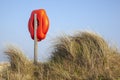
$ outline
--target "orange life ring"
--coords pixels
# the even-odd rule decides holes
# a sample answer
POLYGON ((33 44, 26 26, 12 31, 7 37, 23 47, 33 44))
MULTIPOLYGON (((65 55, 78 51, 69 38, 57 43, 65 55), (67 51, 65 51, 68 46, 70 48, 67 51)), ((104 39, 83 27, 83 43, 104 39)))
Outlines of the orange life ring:
POLYGON ((37 10, 33 10, 30 17, 28 24, 28 29, 30 33, 32 39, 34 40, 34 14, 37 14, 37 24, 38 22, 37 27, 37 40, 40 41, 44 39, 45 39, 47 33, 49 28, 49 20, 45 10, 44 9, 41 9, 37 10))

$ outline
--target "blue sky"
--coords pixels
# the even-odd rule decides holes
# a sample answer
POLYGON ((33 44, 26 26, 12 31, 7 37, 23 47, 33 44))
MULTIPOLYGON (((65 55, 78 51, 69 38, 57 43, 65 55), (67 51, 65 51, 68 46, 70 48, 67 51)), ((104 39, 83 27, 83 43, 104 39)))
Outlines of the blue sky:
POLYGON ((12 44, 16 45, 22 49, 25 53, 25 55, 32 59, 33 57, 33 46, 34 42, 30 37, 30 35, 28 31, 28 20, 30 16, 32 10, 43 8, 45 9, 49 18, 50 22, 50 26, 46 39, 40 42, 39 43, 39 60, 45 60, 50 54, 51 49, 51 44, 55 37, 56 36, 62 34, 60 33, 65 33, 70 34, 75 32, 76 31, 81 31, 88 30, 93 31, 101 35, 110 43, 112 42, 113 43, 116 45, 120 46, 120 36, 119 38, 120 30, 120 0, 1 0, 0 3, 0 60, 4 60, 6 58, 4 57, 3 56, 3 52, 5 49, 7 44, 12 44))

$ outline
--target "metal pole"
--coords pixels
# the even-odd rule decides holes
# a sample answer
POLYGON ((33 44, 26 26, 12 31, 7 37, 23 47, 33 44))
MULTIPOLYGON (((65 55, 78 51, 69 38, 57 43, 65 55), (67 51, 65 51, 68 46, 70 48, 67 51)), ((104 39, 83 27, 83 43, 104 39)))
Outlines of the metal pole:
POLYGON ((34 14, 34 64, 37 64, 38 56, 38 48, 37 35, 37 14, 34 14))

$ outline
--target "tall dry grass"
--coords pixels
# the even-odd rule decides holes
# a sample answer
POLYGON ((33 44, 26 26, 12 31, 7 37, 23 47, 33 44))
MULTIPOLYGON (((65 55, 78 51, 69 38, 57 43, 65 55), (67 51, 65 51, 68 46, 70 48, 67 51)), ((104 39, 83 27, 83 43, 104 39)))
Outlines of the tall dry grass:
POLYGON ((65 69, 62 71, 67 71, 69 75, 69 78, 67 79, 76 80, 84 80, 82 79, 89 80, 112 80, 117 79, 120 75, 120 62, 119 64, 120 58, 120 52, 111 48, 103 38, 98 35, 94 33, 88 32, 81 32, 72 36, 66 35, 62 37, 58 37, 56 42, 54 46, 53 57, 52 55, 51 61, 55 63, 56 64, 61 64, 62 69, 65 69))
POLYGON ((6 80, 120 80, 120 53, 117 49, 113 48, 110 46, 108 44, 102 37, 94 33, 86 32, 79 32, 79 33, 72 36, 70 35, 66 35, 58 37, 56 39, 53 46, 54 49, 51 54, 53 54, 52 55, 49 61, 45 63, 42 63, 38 62, 38 65, 34 65, 32 61, 25 57, 24 53, 22 51, 15 47, 9 47, 5 52, 8 57, 10 64, 7 69, 2 72, 2 76, 0 76, 6 80))

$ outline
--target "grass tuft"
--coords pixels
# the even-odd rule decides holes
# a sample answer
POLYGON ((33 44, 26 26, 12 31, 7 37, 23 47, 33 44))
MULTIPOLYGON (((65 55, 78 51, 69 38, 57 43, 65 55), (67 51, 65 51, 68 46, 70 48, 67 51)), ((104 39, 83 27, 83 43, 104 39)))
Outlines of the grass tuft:
POLYGON ((11 80, 119 80, 120 78, 120 52, 118 49, 112 48, 113 47, 108 45, 108 44, 102 37, 95 33, 87 32, 78 32, 78 33, 71 36, 72 35, 64 35, 56 38, 56 39, 53 46, 54 50, 51 53, 52 55, 49 61, 44 63, 37 62, 39 63, 36 65, 33 64, 33 61, 29 60, 24 54, 21 50, 13 46, 8 47, 8 48, 5 52, 5 53, 8 57, 10 64, 6 69, 1 72, 1 76, 0 79, 11 80))

